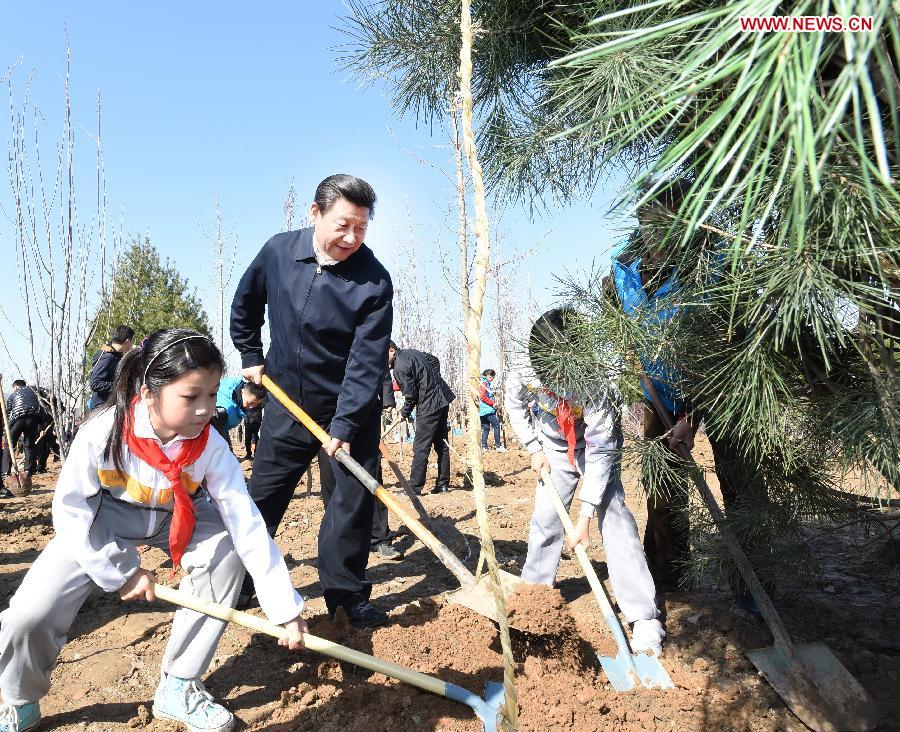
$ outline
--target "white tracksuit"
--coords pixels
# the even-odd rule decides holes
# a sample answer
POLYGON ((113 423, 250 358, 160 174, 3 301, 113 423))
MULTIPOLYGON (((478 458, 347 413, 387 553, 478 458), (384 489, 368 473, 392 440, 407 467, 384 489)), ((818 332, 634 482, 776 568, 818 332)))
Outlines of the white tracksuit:
MULTIPOLYGON (((556 415, 558 397, 543 387, 531 367, 519 367, 511 370, 506 379, 505 404, 513 430, 530 455, 544 451, 551 466, 551 476, 564 505, 569 509, 580 476, 585 478, 579 497, 581 501, 580 515, 590 517, 596 513, 605 551, 611 584, 617 601, 628 622, 655 619, 659 614, 655 601, 655 590, 633 516, 625 504, 621 475, 621 458, 622 434, 617 410, 619 394, 607 392, 593 401, 580 400, 574 396, 568 399, 575 421, 576 445, 574 466, 569 459, 567 442, 559 427, 556 415), (530 403, 536 401, 540 409, 536 417, 529 418, 530 403)), ((521 577, 526 581, 551 585, 555 578, 563 545, 564 529, 552 500, 544 494, 545 489, 539 482, 529 534, 528 551, 521 577)))
MULTIPOLYGON (((77 613, 95 584, 108 593, 118 590, 141 565, 137 546, 149 545, 167 549, 174 501, 167 477, 126 450, 123 473, 102 455, 114 420, 111 408, 89 419, 79 431, 57 482, 52 512, 56 534, 31 567, 5 612, 0 613, 0 688, 5 702, 18 705, 38 701, 50 688, 50 674, 77 613)), ((246 488, 241 468, 220 434, 211 429, 206 447, 197 461, 183 470, 182 483, 194 499, 195 529, 181 562, 186 573, 179 588, 198 597, 233 606, 239 593, 246 568, 254 579, 262 608, 272 622, 282 624, 299 616, 304 602, 292 587, 286 566, 246 488)), ((163 662, 164 672, 182 678, 195 678, 206 672, 226 623, 184 608, 177 610, 163 662)), ((144 402, 138 402, 135 412, 135 435, 155 439, 170 460, 178 453, 184 438, 177 437, 164 445, 155 437, 144 402)))

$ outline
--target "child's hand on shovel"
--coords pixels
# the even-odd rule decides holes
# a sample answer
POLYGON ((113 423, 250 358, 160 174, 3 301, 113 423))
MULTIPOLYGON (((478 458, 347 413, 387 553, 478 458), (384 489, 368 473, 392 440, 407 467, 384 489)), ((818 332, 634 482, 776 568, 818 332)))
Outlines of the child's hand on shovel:
POLYGON ((286 647, 292 650, 300 650, 303 646, 303 634, 308 633, 308 626, 304 619, 300 616, 284 624, 283 626, 287 633, 278 639, 278 644, 286 647))
POLYGON ((570 547, 573 551, 580 544, 586 548, 591 545, 590 534, 590 517, 580 516, 578 522, 575 527, 574 535, 569 538, 568 542, 570 547))
POLYGON ((142 599, 152 602, 156 599, 154 588, 156 579, 154 573, 144 569, 139 568, 118 591, 121 600, 128 601, 142 599))

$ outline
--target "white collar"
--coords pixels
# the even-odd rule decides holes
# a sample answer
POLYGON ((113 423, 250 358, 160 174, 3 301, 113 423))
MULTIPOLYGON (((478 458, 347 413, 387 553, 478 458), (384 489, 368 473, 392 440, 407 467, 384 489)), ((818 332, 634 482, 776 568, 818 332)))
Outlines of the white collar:
POLYGON ((314 252, 317 262, 321 266, 331 266, 337 264, 339 260, 334 259, 322 250, 319 245, 314 231, 312 236, 313 240, 313 244, 314 252))

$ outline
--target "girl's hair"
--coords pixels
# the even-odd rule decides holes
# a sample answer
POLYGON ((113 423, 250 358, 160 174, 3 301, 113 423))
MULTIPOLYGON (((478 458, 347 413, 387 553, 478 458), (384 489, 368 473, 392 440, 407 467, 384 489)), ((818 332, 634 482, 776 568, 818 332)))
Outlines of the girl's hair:
POLYGON ((115 403, 103 409, 115 408, 113 424, 103 455, 106 460, 111 458, 117 470, 123 473, 123 429, 126 416, 133 400, 140 392, 141 385, 146 383, 151 393, 158 396, 164 386, 192 370, 200 368, 217 369, 224 373, 225 365, 220 351, 210 339, 194 330, 179 328, 157 330, 146 338, 139 348, 133 349, 122 358, 118 366, 114 387, 115 403))
POLYGON ((487 377, 487 376, 496 377, 496 371, 493 369, 486 369, 482 372, 482 376, 487 377))
POLYGON ((530 363, 537 375, 546 385, 556 382, 556 377, 559 370, 560 343, 566 340, 568 324, 575 322, 577 315, 573 308, 565 306, 546 311, 536 321, 530 331, 528 343, 528 354, 530 363))

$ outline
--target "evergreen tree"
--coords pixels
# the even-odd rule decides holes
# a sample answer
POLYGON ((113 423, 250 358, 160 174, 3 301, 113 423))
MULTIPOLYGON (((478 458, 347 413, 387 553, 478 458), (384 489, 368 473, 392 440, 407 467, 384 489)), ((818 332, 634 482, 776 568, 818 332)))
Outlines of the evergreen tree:
POLYGON ((136 240, 120 255, 116 263, 110 295, 100 304, 92 322, 92 339, 87 343, 86 354, 89 359, 108 338, 110 331, 118 325, 130 325, 135 331, 135 343, 158 329, 174 327, 192 328, 205 335, 210 335, 207 317, 197 293, 189 289, 188 282, 168 260, 163 262, 148 237, 142 241, 136 240))
MULTIPOLYGON (((643 328, 640 317, 624 318, 599 273, 585 281, 568 282, 568 295, 587 316, 571 341, 553 355, 557 382, 583 388, 603 372, 609 343, 625 358, 616 380, 626 393, 639 400, 640 354, 666 355, 677 367, 678 385, 704 416, 707 431, 734 439, 748 465, 764 474, 769 503, 736 520, 765 539, 772 560, 779 542, 803 538, 802 523, 814 516, 836 516, 851 507, 832 492, 846 475, 862 476, 871 491, 886 497, 900 488, 900 198, 895 182, 900 171, 900 25, 896 1, 832 3, 821 0, 738 0, 723 4, 659 0, 643 3, 603 0, 567 2, 527 1, 479 3, 475 71, 489 178, 496 193, 527 202, 565 201, 592 191, 611 165, 624 167, 632 183, 621 200, 643 205, 668 196, 667 188, 686 187, 684 203, 649 236, 633 235, 626 256, 645 257, 653 246, 664 248, 681 284, 671 297, 680 314, 661 328, 643 328), (872 16, 873 30, 865 33, 741 33, 741 16, 832 14, 872 16)), ((348 30, 355 40, 345 59, 360 75, 385 77, 395 107, 427 118, 443 113, 452 78, 456 2, 397 1, 354 7, 348 30)), ((645 489, 654 490, 655 476, 674 469, 656 442, 633 447, 644 456, 645 489)), ((781 551, 796 567, 797 554, 781 551)))

